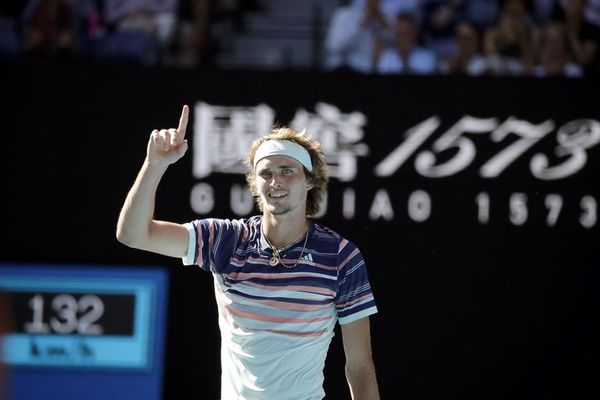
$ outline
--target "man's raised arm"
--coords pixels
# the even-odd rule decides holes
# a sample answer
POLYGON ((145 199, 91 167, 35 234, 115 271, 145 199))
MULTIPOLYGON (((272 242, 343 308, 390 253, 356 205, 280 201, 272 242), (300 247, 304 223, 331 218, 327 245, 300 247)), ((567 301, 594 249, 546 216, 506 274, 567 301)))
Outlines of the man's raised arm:
POLYGON ((127 196, 119 216, 116 235, 118 240, 128 246, 161 254, 174 257, 182 257, 186 255, 188 244, 188 235, 187 230, 183 225, 164 221, 154 220, 155 198, 158 185, 168 166, 179 160, 185 153, 188 147, 185 137, 189 114, 189 107, 184 105, 178 127, 176 128, 156 130, 152 131, 147 147, 147 154, 141 169, 134 183, 127 196))

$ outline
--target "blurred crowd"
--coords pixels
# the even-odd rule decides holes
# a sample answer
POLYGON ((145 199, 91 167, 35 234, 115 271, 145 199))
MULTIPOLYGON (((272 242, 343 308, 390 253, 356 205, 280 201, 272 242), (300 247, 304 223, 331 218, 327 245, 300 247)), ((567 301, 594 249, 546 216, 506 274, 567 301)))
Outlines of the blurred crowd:
MULTIPOLYGON (((341 70, 373 74, 437 74, 583 77, 599 75, 600 0, 341 0, 326 23, 322 68, 328 71, 341 70)), ((0 5, 0 59, 31 59, 50 58, 103 61, 123 61, 149 65, 192 67, 211 65, 219 48, 219 41, 214 36, 214 25, 226 21, 232 29, 243 35, 244 15, 247 11, 264 9, 259 0, 1 0, 0 5)))
POLYGON ((387 74, 438 74, 512 76, 553 76, 576 77, 597 75, 599 71, 600 13, 600 0, 343 0, 334 13, 325 42, 326 68, 330 70, 345 69, 364 73, 387 74))
POLYGON ((211 36, 211 24, 226 19, 234 29, 242 25, 242 16, 244 12, 258 6, 258 2, 249 0, 0 0, 0 59, 43 59, 88 60, 102 62, 127 62, 145 65, 170 65, 191 67, 208 64, 215 50, 215 42, 211 36))

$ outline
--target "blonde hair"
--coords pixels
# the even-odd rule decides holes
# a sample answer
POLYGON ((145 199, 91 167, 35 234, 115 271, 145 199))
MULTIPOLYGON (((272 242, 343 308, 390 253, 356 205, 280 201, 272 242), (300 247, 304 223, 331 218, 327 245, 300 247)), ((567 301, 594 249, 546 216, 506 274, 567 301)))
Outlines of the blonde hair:
POLYGON ((263 209, 258 192, 256 182, 256 174, 254 168, 254 159, 257 149, 263 142, 274 139, 281 140, 288 140, 297 143, 306 149, 310 156, 313 168, 312 172, 303 167, 308 182, 313 186, 307 193, 306 212, 307 216, 316 215, 320 209, 320 203, 325 193, 329 179, 329 173, 324 154, 322 150, 319 142, 307 136, 305 131, 300 132, 288 127, 278 127, 276 126, 272 128, 270 133, 253 141, 248 152, 246 160, 249 170, 245 177, 251 193, 254 198, 259 210, 263 211, 263 209))

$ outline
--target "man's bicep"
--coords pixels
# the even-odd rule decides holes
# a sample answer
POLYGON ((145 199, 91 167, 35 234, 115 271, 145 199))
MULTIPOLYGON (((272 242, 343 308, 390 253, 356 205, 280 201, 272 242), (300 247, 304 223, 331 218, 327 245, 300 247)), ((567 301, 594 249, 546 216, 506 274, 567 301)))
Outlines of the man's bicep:
POLYGON ((164 221, 155 221, 157 220, 151 222, 150 232, 150 236, 148 241, 146 250, 173 257, 182 258, 186 256, 188 251, 189 235, 188 230, 185 225, 164 221))

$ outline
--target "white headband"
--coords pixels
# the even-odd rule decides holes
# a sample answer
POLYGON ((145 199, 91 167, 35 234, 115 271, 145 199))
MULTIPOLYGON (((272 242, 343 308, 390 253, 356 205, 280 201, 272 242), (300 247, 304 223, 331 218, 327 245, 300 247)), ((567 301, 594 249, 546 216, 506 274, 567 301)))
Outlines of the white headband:
POLYGON ((310 156, 307 150, 302 146, 292 141, 271 139, 264 142, 258 147, 255 154, 253 163, 255 169, 258 162, 265 157, 277 155, 290 157, 301 163, 308 171, 312 171, 312 164, 310 156))

